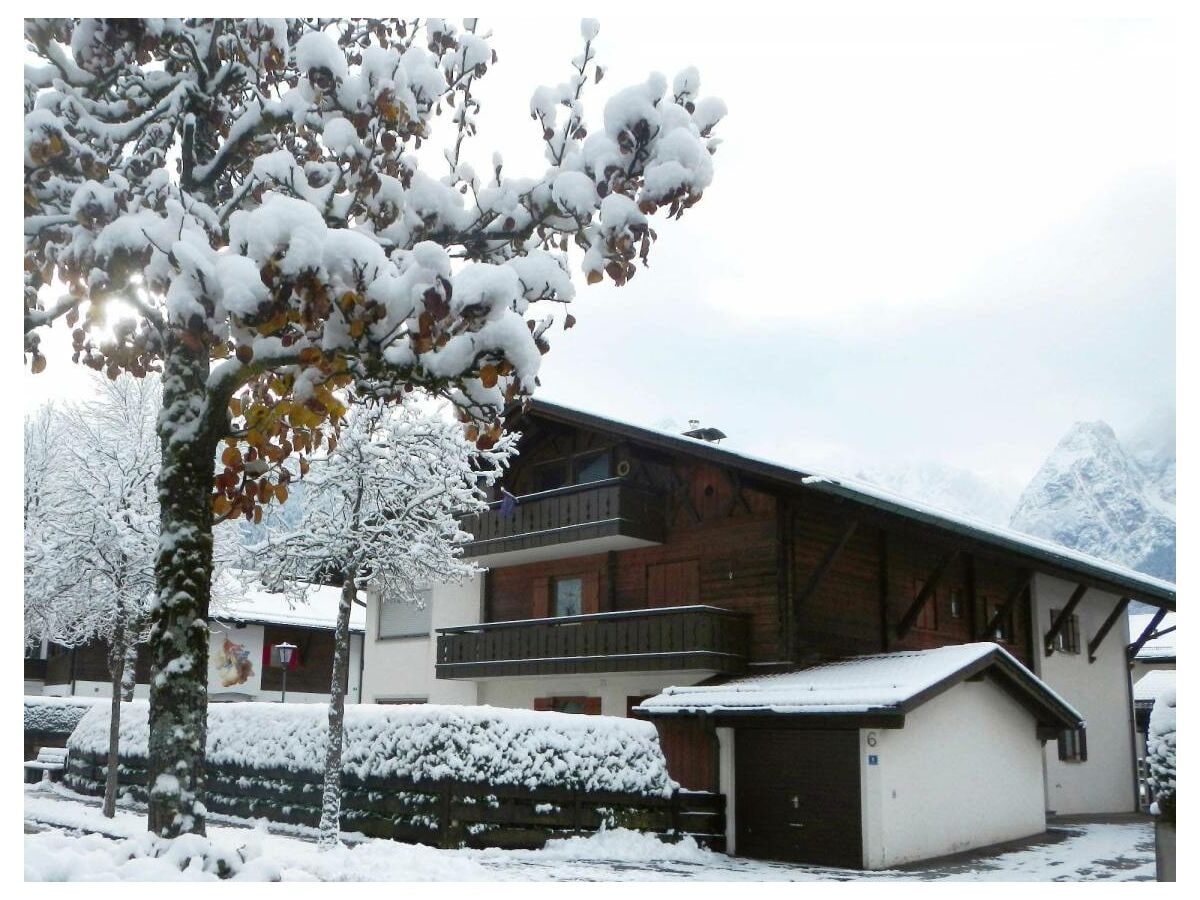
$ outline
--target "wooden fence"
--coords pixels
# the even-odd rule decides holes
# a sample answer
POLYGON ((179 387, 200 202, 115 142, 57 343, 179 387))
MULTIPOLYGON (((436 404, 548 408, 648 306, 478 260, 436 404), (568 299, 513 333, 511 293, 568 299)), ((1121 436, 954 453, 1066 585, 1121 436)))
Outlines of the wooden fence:
MULTIPOLYGON (((588 792, 557 788, 534 789, 452 781, 416 782, 401 778, 359 777, 347 772, 343 775, 342 830, 409 843, 419 843, 445 848, 466 847, 541 848, 548 839, 621 827, 657 834, 669 840, 688 835, 718 851, 724 848, 724 795, 680 790, 670 797, 588 792)), ((281 770, 208 765, 205 804, 211 812, 315 827, 320 820, 322 784, 320 772, 281 770)), ((105 756, 71 752, 64 781, 75 792, 101 796, 107 769, 105 756)), ((147 794, 147 771, 144 760, 122 759, 118 772, 123 794, 144 802, 147 794)))

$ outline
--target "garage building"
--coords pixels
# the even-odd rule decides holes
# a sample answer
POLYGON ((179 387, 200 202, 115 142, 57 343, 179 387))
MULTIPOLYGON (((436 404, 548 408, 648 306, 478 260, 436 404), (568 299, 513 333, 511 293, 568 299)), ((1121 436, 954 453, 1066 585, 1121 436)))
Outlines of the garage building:
POLYGON ((652 718, 698 717, 715 727, 720 747, 720 789, 727 797, 727 841, 729 852, 751 857, 853 868, 879 869, 1035 835, 1046 830, 1042 745, 1063 731, 1083 728, 1082 716, 1004 649, 994 643, 974 643, 923 650, 849 658, 788 672, 737 679, 723 683, 671 688, 642 702, 637 711, 652 718))

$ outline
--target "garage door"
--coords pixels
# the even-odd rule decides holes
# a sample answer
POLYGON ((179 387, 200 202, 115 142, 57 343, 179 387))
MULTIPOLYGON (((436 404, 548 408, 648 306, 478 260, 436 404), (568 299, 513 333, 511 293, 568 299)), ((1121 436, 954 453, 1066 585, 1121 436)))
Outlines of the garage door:
POLYGON ((738 729, 736 735, 735 770, 737 853, 742 856, 854 868, 862 866, 862 844, 858 731, 827 731, 738 729))

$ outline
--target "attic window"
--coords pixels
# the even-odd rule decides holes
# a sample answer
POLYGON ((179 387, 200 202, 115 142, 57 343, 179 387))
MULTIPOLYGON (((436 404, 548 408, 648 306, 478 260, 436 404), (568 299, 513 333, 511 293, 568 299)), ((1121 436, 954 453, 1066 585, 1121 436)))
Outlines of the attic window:
MULTIPOLYGON (((1079 617, 1071 614, 1055 637, 1054 642, 1054 649, 1060 652, 1078 654, 1080 650, 1080 632, 1079 617)), ((1051 609, 1050 622, 1056 622, 1061 614, 1061 610, 1051 609)))

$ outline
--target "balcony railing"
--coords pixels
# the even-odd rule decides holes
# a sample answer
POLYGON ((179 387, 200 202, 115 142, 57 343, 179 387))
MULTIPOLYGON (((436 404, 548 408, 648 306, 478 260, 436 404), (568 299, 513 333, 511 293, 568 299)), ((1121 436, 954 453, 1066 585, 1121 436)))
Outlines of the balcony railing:
POLYGON ((520 496, 511 510, 504 512, 500 501, 492 503, 488 512, 464 518, 463 528, 474 536, 474 541, 466 546, 464 555, 473 558, 500 553, 526 550, 591 539, 611 539, 612 547, 596 547, 596 551, 663 542, 665 531, 661 502, 654 494, 621 478, 611 478, 520 496))
POLYGON ((744 669, 748 650, 748 623, 745 615, 710 606, 696 605, 468 625, 438 630, 436 671, 439 678, 479 679, 492 677, 642 671, 697 670, 731 673, 744 669))

